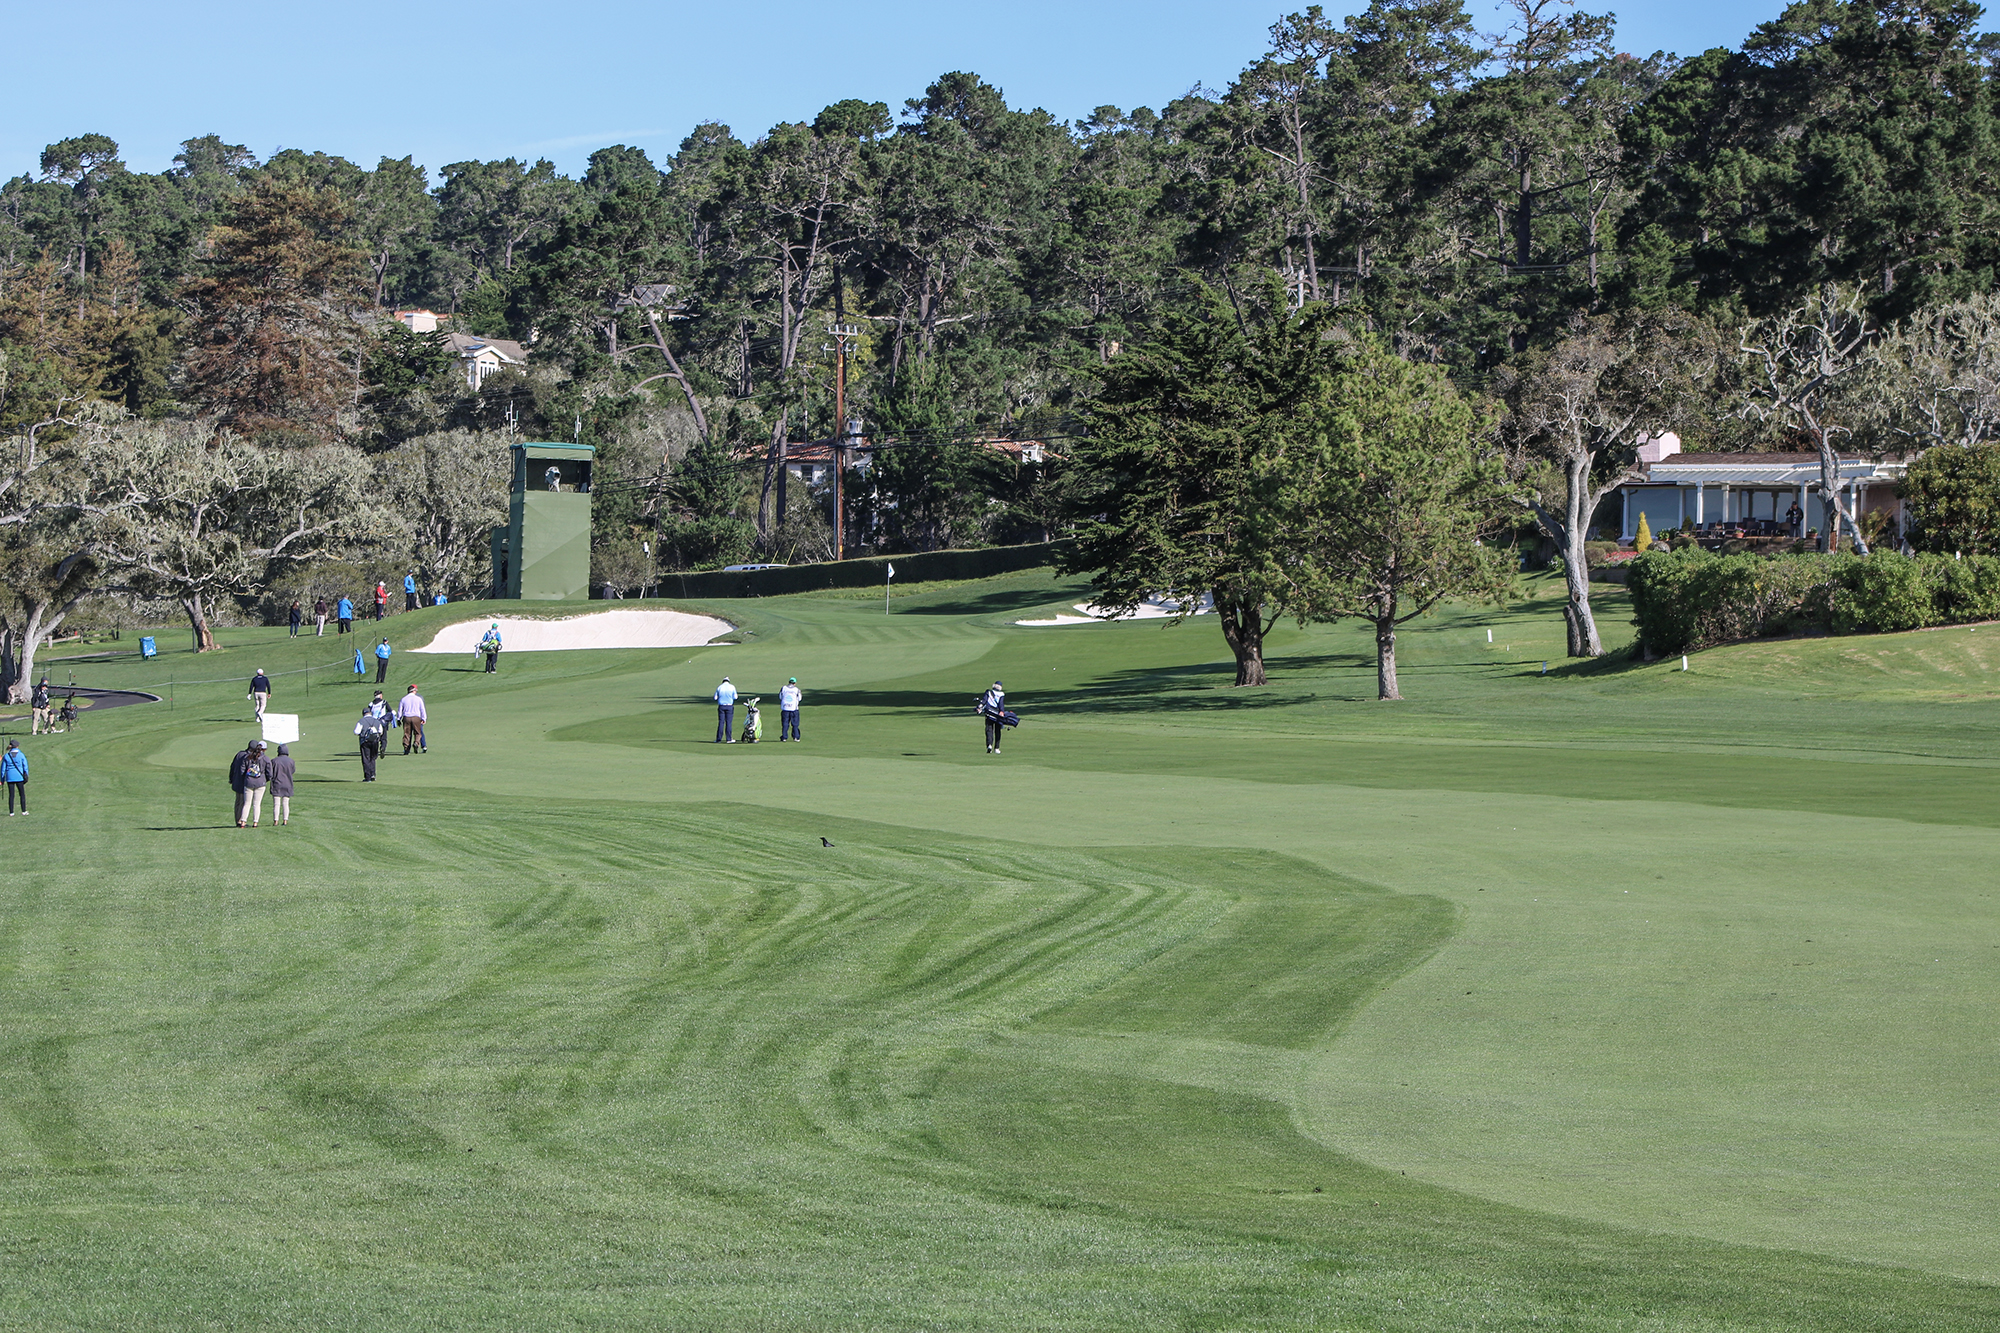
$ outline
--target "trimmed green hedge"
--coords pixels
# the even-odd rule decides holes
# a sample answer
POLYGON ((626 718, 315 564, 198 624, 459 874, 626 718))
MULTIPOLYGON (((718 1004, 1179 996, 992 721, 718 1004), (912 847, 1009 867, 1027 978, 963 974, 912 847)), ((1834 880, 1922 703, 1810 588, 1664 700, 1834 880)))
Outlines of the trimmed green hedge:
POLYGON ((1650 551, 1629 562, 1629 582, 1640 639, 1656 653, 1670 654, 1732 641, 1820 628, 1832 633, 1893 632, 1938 625, 2000 619, 2000 557, 1976 556, 1960 561, 1947 556, 1877 552, 1865 558, 1850 554, 1720 555, 1692 546, 1675 551, 1650 551))
POLYGON ((654 586, 659 595, 693 599, 761 597, 810 592, 824 589, 883 586, 888 564, 896 566, 895 585, 941 580, 975 579, 1050 565, 1063 542, 1017 546, 942 551, 790 566, 776 569, 730 572, 662 573, 654 586))

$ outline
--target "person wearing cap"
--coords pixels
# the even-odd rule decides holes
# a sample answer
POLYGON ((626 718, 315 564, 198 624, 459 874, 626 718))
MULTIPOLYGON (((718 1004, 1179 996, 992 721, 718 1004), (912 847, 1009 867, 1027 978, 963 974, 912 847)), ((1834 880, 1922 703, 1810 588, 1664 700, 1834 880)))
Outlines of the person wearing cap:
POLYGON ((256 827, 261 816, 261 804, 269 782, 264 740, 254 738, 232 761, 230 774, 232 787, 236 794, 235 827, 256 827))
POLYGON ((7 787, 9 816, 15 814, 14 804, 17 794, 20 802, 20 813, 24 815, 28 812, 26 788, 29 777, 29 765, 27 757, 14 740, 8 739, 4 753, 0 757, 0 781, 4 781, 7 787))
POLYGON ((405 596, 406 610, 411 611, 417 610, 419 606, 418 599, 417 584, 413 569, 406 574, 403 583, 403 588, 405 596))
POLYGON ((781 687, 779 694, 781 721, 780 741, 790 740, 799 741, 799 711, 802 695, 796 678, 790 678, 785 686, 781 687))
POLYGON ((376 684, 380 684, 385 681, 389 667, 392 650, 387 638, 381 638, 373 651, 377 662, 376 684))
POLYGON ((255 669, 249 688, 254 705, 255 719, 261 722, 265 714, 272 687, 269 679, 261 667, 255 669))
POLYGON ((358 738, 364 783, 376 781, 376 764, 383 750, 387 731, 387 711, 383 706, 378 692, 375 700, 363 708, 353 732, 358 738))
POLYGON ((726 675, 715 691, 713 697, 718 709, 717 743, 735 743, 732 732, 734 706, 738 692, 726 675))
POLYGON ((52 733, 54 729, 54 721, 51 689, 49 680, 46 673, 31 694, 32 719, 31 726, 31 734, 39 734, 45 730, 52 733))
POLYGON ((276 755, 267 762, 268 789, 273 803, 274 825, 288 824, 295 772, 295 761, 291 758, 288 744, 279 744, 276 755))
POLYGON ((1002 683, 997 679, 980 699, 977 710, 985 719, 986 749, 988 754, 999 754, 1001 733, 1003 728, 1002 716, 1005 710, 1005 698, 1002 683))
POLYGON ((478 645, 475 652, 484 655, 485 665, 484 670, 486 674, 494 674, 496 670, 497 658, 502 648, 502 638, 497 622, 493 622, 478 645))
POLYGON ((337 634, 344 635, 351 632, 354 611, 352 600, 348 595, 344 594, 338 598, 336 605, 336 624, 337 634))

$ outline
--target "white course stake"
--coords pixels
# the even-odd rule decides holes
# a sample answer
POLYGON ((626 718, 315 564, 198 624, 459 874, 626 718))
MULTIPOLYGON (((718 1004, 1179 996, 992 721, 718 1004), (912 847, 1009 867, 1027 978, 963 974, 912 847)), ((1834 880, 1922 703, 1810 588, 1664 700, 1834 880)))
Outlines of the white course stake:
POLYGON ((1683 654, 1682 661, 1682 665, 1681 669, 1685 672, 1689 669, 1687 656, 1683 654))
POLYGON ((1493 641, 1493 633, 1490 627, 1487 631, 1487 641, 1490 645, 1493 641))

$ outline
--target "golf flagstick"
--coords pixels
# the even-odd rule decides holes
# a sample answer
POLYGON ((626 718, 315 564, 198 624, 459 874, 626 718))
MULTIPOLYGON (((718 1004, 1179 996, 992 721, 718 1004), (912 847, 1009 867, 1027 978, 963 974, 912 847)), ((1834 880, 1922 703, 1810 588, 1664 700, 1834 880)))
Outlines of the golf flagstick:
POLYGON ((885 590, 885 615, 890 614, 890 587, 894 574, 893 563, 886 563, 885 590))

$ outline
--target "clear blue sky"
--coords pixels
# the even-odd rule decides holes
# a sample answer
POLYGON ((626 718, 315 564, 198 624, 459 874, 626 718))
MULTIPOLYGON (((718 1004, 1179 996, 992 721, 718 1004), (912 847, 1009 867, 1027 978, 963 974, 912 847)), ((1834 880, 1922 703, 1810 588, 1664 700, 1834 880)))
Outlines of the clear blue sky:
MULTIPOLYGON (((716 118, 751 139, 779 121, 805 119, 844 96, 887 102, 893 112, 943 71, 972 70, 1004 90, 1011 105, 1044 108, 1068 121, 1104 104, 1157 107, 1199 83, 1220 89, 1264 49, 1268 25, 1303 3, 1235 0, 1013 0, 984 4, 687 4, 683 0, 439 3, 435 0, 357 0, 335 7, 211 0, 182 4, 103 0, 87 6, 25 5, 8 22, 9 57, 0 73, 0 179, 37 171, 41 147, 65 136, 98 131, 118 140, 132 169, 154 171, 168 167, 180 141, 212 131, 265 157, 282 146, 326 150, 372 167, 380 157, 410 154, 432 170, 458 159, 547 156, 573 174, 595 148, 624 141, 664 159, 694 124, 716 118)), ((1687 53, 1732 44, 1783 8, 1779 1, 1648 0, 1619 8, 1620 16, 1622 49, 1687 53)), ((1488 0, 1472 0, 1486 27, 1488 0)), ((1331 0, 1330 13, 1359 7, 1331 0)))

